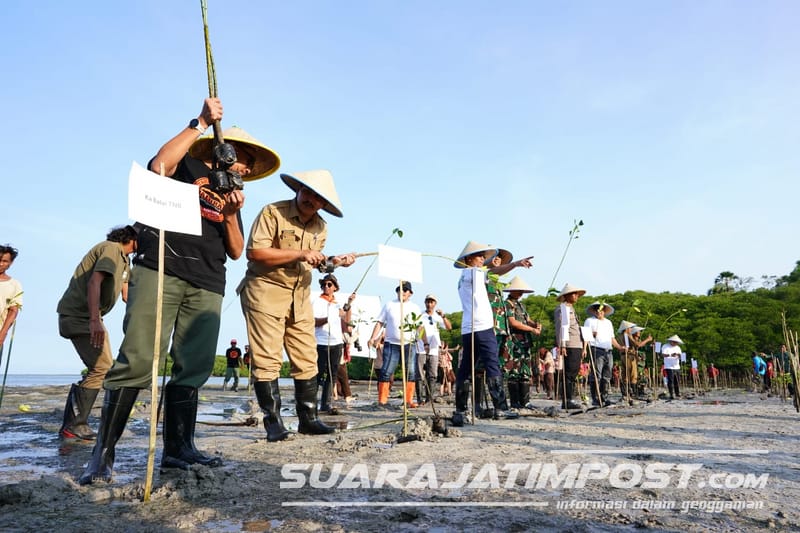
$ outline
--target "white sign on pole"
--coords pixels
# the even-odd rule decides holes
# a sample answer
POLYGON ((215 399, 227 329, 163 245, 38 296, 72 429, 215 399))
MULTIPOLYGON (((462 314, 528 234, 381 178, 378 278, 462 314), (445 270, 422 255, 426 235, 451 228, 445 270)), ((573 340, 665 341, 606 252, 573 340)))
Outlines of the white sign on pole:
POLYGON ((411 282, 422 282, 422 258, 421 253, 409 250, 391 247, 383 245, 378 245, 378 275, 382 277, 411 282))
POLYGON ((198 201, 198 187, 192 184, 188 184, 164 177, 147 170, 134 161, 129 176, 129 199, 128 214, 129 218, 159 229, 194 235, 202 235, 200 211, 198 201))

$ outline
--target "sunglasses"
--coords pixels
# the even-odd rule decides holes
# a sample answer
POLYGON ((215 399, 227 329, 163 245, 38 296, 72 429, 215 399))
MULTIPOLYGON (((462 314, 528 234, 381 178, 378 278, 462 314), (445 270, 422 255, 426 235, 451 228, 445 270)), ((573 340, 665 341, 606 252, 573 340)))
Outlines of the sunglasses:
POLYGON ((331 282, 325 282, 321 284, 323 285, 321 286, 326 287, 335 287, 335 284, 331 282))
POLYGON ((432 317, 429 316, 428 319, 430 325, 434 325, 432 324, 434 323, 432 317))

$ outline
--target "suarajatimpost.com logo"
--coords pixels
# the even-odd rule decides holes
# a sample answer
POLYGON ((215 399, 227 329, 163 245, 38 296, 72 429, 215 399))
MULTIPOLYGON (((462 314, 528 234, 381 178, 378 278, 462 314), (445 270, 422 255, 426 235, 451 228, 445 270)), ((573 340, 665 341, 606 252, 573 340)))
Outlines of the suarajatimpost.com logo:
POLYGON ((460 507, 468 506, 499 507, 554 507, 558 509, 677 509, 683 512, 694 510, 709 512, 763 508, 763 501, 743 499, 695 499, 696 489, 719 496, 728 491, 741 495, 743 491, 764 489, 769 481, 769 473, 729 471, 708 467, 702 460, 710 456, 768 454, 768 450, 732 450, 642 449, 567 449, 550 451, 551 456, 559 456, 563 460, 525 463, 466 463, 454 472, 452 466, 429 463, 413 466, 401 463, 329 463, 291 463, 282 466, 280 487, 288 497, 282 506, 327 507, 398 507, 419 505, 420 501, 381 501, 379 496, 347 500, 346 495, 355 489, 367 491, 398 490, 441 494, 445 501, 425 500, 425 506, 460 507), (614 488, 628 492, 634 489, 658 490, 676 497, 684 491, 688 499, 673 497, 663 499, 543 498, 537 496, 567 493, 578 496, 584 490, 590 494, 609 494, 614 488), (487 501, 483 498, 470 499, 470 491, 483 491, 487 489, 524 492, 533 498, 487 501), (326 501, 298 501, 291 498, 292 491, 301 490, 308 496, 308 488, 324 491, 326 501), (564 462, 564 456, 574 456, 580 460, 564 462), (614 456, 624 456, 622 460, 614 461, 614 456), (666 458, 658 461, 651 459, 657 456, 666 458), (339 490, 343 498, 334 498, 339 490), (446 498, 457 493, 459 498, 446 498))

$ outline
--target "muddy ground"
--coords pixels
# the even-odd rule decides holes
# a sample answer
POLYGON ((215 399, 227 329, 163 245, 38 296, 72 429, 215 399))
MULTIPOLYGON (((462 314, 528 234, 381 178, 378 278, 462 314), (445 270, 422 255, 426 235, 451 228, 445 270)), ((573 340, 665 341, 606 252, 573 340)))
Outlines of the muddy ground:
MULTIPOLYGON (((797 530, 800 526, 800 447, 797 439, 800 417, 789 401, 740 390, 696 391, 680 400, 648 402, 566 414, 541 395, 534 395, 534 409, 523 411, 518 419, 486 420, 441 434, 431 431, 431 406, 411 410, 405 433, 398 398, 390 409, 376 407, 365 383, 354 387, 360 398, 349 406, 339 403, 340 415, 322 417, 341 429, 332 436, 298 436, 280 443, 268 443, 254 404, 246 390, 222 392, 218 386, 203 388, 196 442, 199 448, 224 458, 223 468, 159 472, 160 430, 152 492, 149 501, 143 502, 149 418, 149 394, 143 393, 118 447, 114 483, 81 487, 75 483, 90 456, 91 446, 61 442, 57 436, 67 387, 7 387, 0 414, 0 531, 198 531, 608 531, 631 530, 672 531, 712 531, 797 530), (260 422, 257 427, 238 425, 254 413, 260 422), (397 443, 403 433, 422 439, 397 443)), ((295 428, 291 388, 283 391, 286 421, 295 428)), ((453 406, 437 402, 440 412, 449 416, 453 406)), ((100 400, 89 423, 97 426, 100 400)))

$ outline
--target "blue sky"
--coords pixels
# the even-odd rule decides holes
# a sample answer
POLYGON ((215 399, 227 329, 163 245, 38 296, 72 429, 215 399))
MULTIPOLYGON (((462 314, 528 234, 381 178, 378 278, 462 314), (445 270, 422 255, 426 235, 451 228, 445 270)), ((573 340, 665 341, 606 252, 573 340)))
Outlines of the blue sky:
MULTIPOLYGON (((725 269, 744 277, 789 273, 800 256, 792 244, 800 226, 794 213, 800 165, 800 72, 798 68, 800 4, 790 1, 579 1, 564 3, 536 1, 209 1, 209 22, 220 96, 226 109, 223 126, 238 125, 280 153, 283 173, 325 167, 333 172, 345 217, 329 219, 328 253, 373 251, 398 227, 405 235, 389 244, 432 254, 455 256, 469 239, 509 248, 516 256, 535 255, 534 268, 517 273, 540 294, 548 288, 576 218, 586 222, 554 284, 570 282, 598 295, 636 289, 703 294, 725 269)), ((25 303, 16 332, 10 372, 78 373, 82 366, 70 343, 58 336, 55 307, 78 260, 114 225, 127 222, 127 176, 132 160, 145 164, 161 145, 199 113, 207 87, 200 1, 72 2, 5 1, 0 47, 4 70, 0 93, 6 120, 0 136, 6 157, 0 239, 21 249, 10 273, 24 283, 25 303)), ((415 300, 435 291, 445 312, 458 311, 457 273, 447 260, 424 258, 424 282, 415 285, 415 300)), ((244 321, 233 291, 247 265, 241 260, 230 263, 219 351, 233 338, 245 339, 244 321)), ((245 231, 263 205, 292 195, 277 175, 246 185, 245 231)), ((359 292, 389 298, 397 282, 380 278, 373 269, 359 292)), ((369 263, 363 260, 337 272, 345 293, 357 283, 369 263)), ((105 319, 115 348, 120 343, 123 304, 105 319)))

